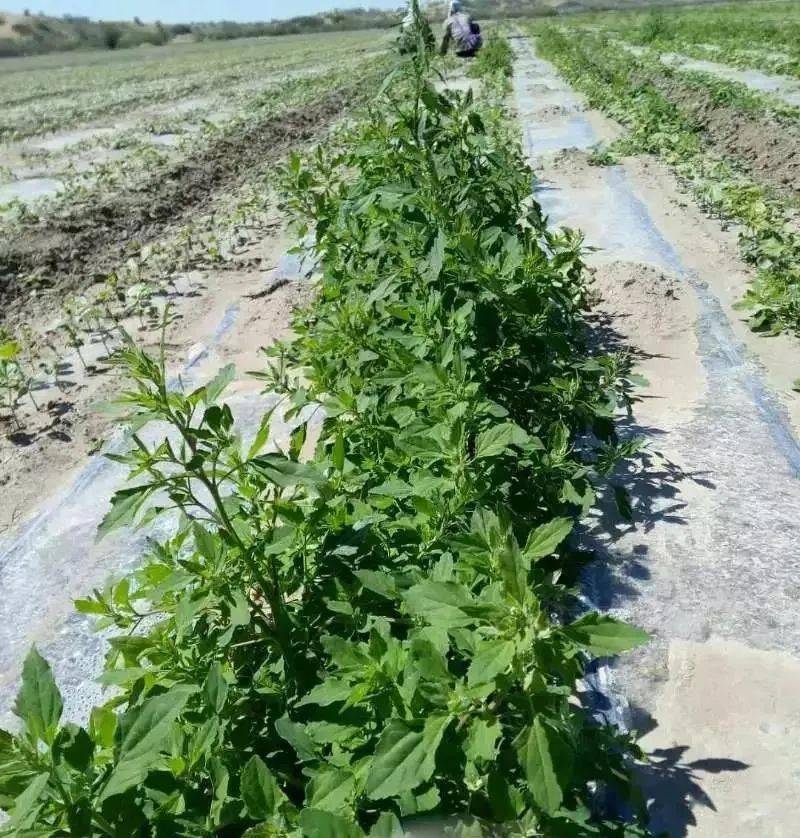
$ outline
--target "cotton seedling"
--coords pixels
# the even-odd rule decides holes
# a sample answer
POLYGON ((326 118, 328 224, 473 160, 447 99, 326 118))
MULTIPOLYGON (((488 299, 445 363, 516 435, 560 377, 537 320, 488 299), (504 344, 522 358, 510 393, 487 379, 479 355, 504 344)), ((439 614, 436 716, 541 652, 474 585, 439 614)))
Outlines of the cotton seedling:
POLYGON ((154 316, 154 308, 152 301, 156 288, 152 283, 146 282, 140 282, 133 285, 127 289, 125 294, 128 311, 138 317, 140 328, 144 329, 146 326, 145 318, 154 316))
POLYGON ((39 406, 33 394, 34 381, 32 377, 24 371, 20 361, 22 352, 21 346, 17 341, 7 340, 0 344, 0 391, 2 395, 2 405, 11 416, 18 427, 21 427, 18 414, 19 403, 22 398, 27 395, 34 407, 38 412, 39 406))

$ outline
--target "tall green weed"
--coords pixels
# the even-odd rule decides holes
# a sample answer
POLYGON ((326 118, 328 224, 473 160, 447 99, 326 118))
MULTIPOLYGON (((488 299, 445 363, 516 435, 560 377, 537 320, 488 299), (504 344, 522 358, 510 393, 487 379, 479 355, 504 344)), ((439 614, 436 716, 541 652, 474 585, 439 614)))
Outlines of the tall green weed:
POLYGON ((589 351, 583 317, 586 300, 579 235, 550 230, 530 195, 531 175, 500 110, 465 95, 435 92, 424 56, 393 76, 365 119, 330 149, 291 160, 284 174, 287 208, 298 221, 298 235, 313 231, 320 276, 317 298, 294 318, 296 338, 267 351, 266 387, 280 394, 294 429, 280 451, 268 445, 273 414, 266 415, 254 439, 243 440, 222 394, 233 370, 191 393, 168 388, 163 362, 130 345, 119 357, 133 383, 120 400, 134 431, 132 451, 118 459, 131 469, 132 484, 117 494, 100 532, 170 516, 176 524, 137 571, 77 604, 113 633, 103 682, 115 691, 82 727, 62 723, 62 701, 49 667, 34 650, 27 661, 17 708, 23 730, 0 736, 0 804, 12 817, 3 834, 18 836, 301 836, 319 838, 403 835, 401 823, 423 814, 458 815, 463 835, 646 835, 645 828, 599 811, 598 789, 609 789, 634 802, 631 763, 641 755, 630 737, 594 722, 576 689, 592 658, 621 653, 647 640, 643 632, 601 614, 577 615, 573 589, 586 557, 570 543, 575 522, 609 492, 614 465, 635 448, 616 437, 615 413, 629 404, 626 359, 589 351), (148 444, 137 430, 157 418, 170 428, 159 443, 148 444))

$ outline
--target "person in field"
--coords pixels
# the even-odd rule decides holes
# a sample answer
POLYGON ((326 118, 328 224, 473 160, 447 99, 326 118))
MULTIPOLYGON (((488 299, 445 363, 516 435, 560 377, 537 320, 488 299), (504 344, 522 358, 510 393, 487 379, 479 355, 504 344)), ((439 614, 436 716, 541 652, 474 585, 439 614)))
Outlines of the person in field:
POLYGON ((452 41, 457 56, 463 58, 473 58, 483 44, 479 26, 467 12, 463 11, 460 0, 451 0, 448 16, 444 23, 444 34, 441 47, 441 55, 446 54, 452 41))

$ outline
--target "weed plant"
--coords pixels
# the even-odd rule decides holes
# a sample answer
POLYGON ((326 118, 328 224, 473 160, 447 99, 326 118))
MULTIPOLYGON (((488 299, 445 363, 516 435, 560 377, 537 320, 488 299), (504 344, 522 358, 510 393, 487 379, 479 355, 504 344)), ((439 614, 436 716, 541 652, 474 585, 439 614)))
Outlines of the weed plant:
POLYGON ((531 175, 499 107, 467 95, 434 90, 424 50, 394 74, 361 122, 329 149, 291 160, 285 171, 285 205, 298 221, 299 240, 313 229, 320 276, 317 298, 294 318, 295 339, 269 349, 263 377, 294 429, 280 450, 269 441, 273 414, 268 412, 254 438, 243 440, 222 391, 234 376, 230 368, 193 393, 168 389, 164 362, 129 344, 117 357, 133 381, 120 400, 133 433, 132 451, 114 458, 131 468, 131 484, 116 495, 100 533, 166 516, 175 525, 137 571, 77 604, 112 633, 103 683, 115 691, 82 727, 63 721, 62 699, 48 665, 34 649, 27 660, 16 711, 23 726, 18 734, 0 734, 0 804, 12 818, 1 834, 17 836, 304 836, 308 838, 402 836, 401 822, 421 815, 458 816, 462 835, 645 836, 641 819, 620 820, 600 808, 598 790, 611 789, 638 811, 630 770, 640 754, 631 737, 594 721, 576 686, 594 657, 616 654, 646 641, 643 632, 599 613, 576 614, 572 592, 585 557, 570 545, 572 527, 612 486, 613 466, 633 449, 615 435, 615 411, 628 405, 629 377, 625 359, 589 351, 583 315, 586 299, 579 235, 549 230, 530 193, 531 175), (169 428, 160 442, 149 444, 138 431, 154 419, 169 428))

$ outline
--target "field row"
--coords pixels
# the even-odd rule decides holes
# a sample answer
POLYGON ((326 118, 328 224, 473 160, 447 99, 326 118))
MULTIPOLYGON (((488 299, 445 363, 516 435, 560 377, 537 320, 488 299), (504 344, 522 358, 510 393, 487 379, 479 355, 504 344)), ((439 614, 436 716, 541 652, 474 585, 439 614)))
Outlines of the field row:
POLYGON ((797 76, 800 72, 800 48, 797 43, 800 32, 800 12, 794 2, 747 2, 717 4, 695 8, 669 9, 648 13, 643 11, 582 16, 583 22, 632 43, 668 51, 680 45, 681 50, 696 57, 797 76))
POLYGON ((742 305, 751 311, 751 327, 764 332, 800 331, 800 233, 796 219, 800 141, 800 111, 734 82, 664 64, 657 52, 634 50, 595 28, 587 29, 582 23, 575 28, 534 26, 540 52, 556 65, 589 102, 622 123, 628 132, 619 142, 598 153, 597 162, 613 162, 616 154, 654 153, 675 167, 684 183, 707 210, 740 224, 741 254, 758 273, 742 305))

